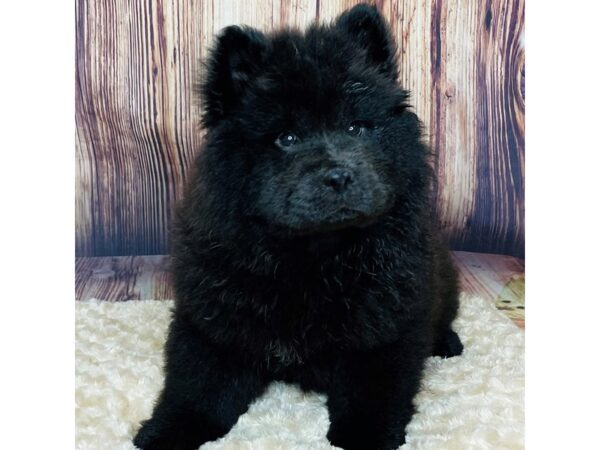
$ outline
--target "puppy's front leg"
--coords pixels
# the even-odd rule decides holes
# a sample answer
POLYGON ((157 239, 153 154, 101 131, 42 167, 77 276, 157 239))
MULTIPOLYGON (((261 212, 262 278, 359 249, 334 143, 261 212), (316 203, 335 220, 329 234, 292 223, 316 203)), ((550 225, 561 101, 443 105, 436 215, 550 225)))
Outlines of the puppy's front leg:
POLYGON ((402 351, 404 346, 393 345, 372 354, 356 355, 334 375, 334 381, 328 393, 328 406, 331 423, 327 437, 332 444, 347 450, 387 450, 396 449, 405 442, 405 429, 414 412, 413 399, 419 388, 425 355, 420 352, 402 351))
POLYGON ((222 354, 203 340, 191 326, 175 318, 171 325, 166 347, 165 385, 156 405, 151 418, 143 423, 133 441, 137 448, 145 450, 169 449, 174 450, 196 449, 205 442, 216 439, 226 434, 246 410, 251 402, 264 391, 266 384, 259 376, 243 369, 239 361, 227 354, 222 354))

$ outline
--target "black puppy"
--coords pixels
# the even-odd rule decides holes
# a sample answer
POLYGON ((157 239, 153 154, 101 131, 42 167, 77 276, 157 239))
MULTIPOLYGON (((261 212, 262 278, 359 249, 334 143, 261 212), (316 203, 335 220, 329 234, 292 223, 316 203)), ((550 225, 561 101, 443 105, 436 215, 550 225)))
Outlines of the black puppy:
POLYGON ((430 199, 432 176, 427 147, 421 142, 420 121, 407 108, 407 92, 398 85, 395 47, 385 22, 375 8, 361 4, 341 15, 332 25, 312 25, 304 34, 290 30, 267 35, 251 28, 227 27, 220 35, 209 59, 203 90, 206 145, 200 153, 189 188, 179 208, 173 242, 173 256, 176 302, 166 348, 166 381, 151 418, 145 422, 133 442, 141 449, 192 449, 226 434, 272 380, 282 380, 326 395, 331 424, 327 437, 332 444, 347 449, 394 449, 404 442, 406 426, 413 413, 413 398, 419 388, 424 360, 431 355, 452 356, 462 353, 460 339, 450 328, 457 311, 456 276, 447 251, 438 244, 430 199))

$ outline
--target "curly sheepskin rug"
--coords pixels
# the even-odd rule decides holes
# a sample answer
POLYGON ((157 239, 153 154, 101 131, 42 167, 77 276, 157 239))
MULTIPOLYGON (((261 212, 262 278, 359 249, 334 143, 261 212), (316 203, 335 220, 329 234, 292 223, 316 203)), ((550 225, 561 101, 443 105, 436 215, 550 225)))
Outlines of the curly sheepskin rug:
MULTIPOLYGON (((524 333, 488 301, 462 295, 459 316, 454 326, 466 347, 462 356, 444 360, 435 356, 428 360, 421 390, 416 399, 417 411, 407 430, 407 442, 401 449, 467 450, 472 449, 522 449, 524 436, 524 333)), ((162 385, 162 349, 170 316, 171 301, 134 301, 119 303, 87 301, 76 303, 76 444, 78 449, 134 449, 131 440, 141 420, 149 417, 153 403, 162 385)), ((312 450, 333 448, 325 438, 329 422, 324 395, 304 393, 292 386, 274 382, 265 395, 256 401, 228 434, 219 440, 202 445, 202 450, 272 450, 279 449, 312 450)))

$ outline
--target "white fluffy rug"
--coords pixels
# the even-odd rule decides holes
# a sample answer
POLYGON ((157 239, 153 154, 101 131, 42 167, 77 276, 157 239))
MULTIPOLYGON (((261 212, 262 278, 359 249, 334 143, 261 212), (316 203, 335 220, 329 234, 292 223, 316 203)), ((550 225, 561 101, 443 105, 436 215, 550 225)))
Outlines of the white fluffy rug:
MULTIPOLYGON (((466 348, 462 356, 445 360, 438 357, 428 359, 422 390, 416 399, 418 411, 408 427, 407 442, 401 449, 467 450, 472 449, 520 449, 524 447, 524 333, 484 299, 462 296, 459 316, 454 325, 466 348)), ((76 444, 78 449, 134 449, 130 441, 141 421, 150 415, 153 402, 162 384, 161 353, 169 318, 171 302, 143 301, 116 303, 90 301, 76 303, 76 444)), ((263 397, 256 401, 228 434, 218 441, 205 444, 202 450, 271 450, 280 449, 313 450, 333 448, 325 438, 329 422, 323 395, 304 394, 294 387, 275 382, 263 397)))

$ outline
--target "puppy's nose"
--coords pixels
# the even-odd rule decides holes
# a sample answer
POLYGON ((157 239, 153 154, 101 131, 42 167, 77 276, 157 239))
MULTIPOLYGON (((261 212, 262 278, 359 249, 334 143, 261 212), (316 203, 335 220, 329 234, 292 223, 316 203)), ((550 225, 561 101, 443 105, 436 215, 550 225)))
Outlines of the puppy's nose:
POLYGON ((331 187, 339 193, 343 192, 352 182, 352 174, 349 170, 341 168, 335 168, 328 171, 325 175, 324 184, 331 187))

